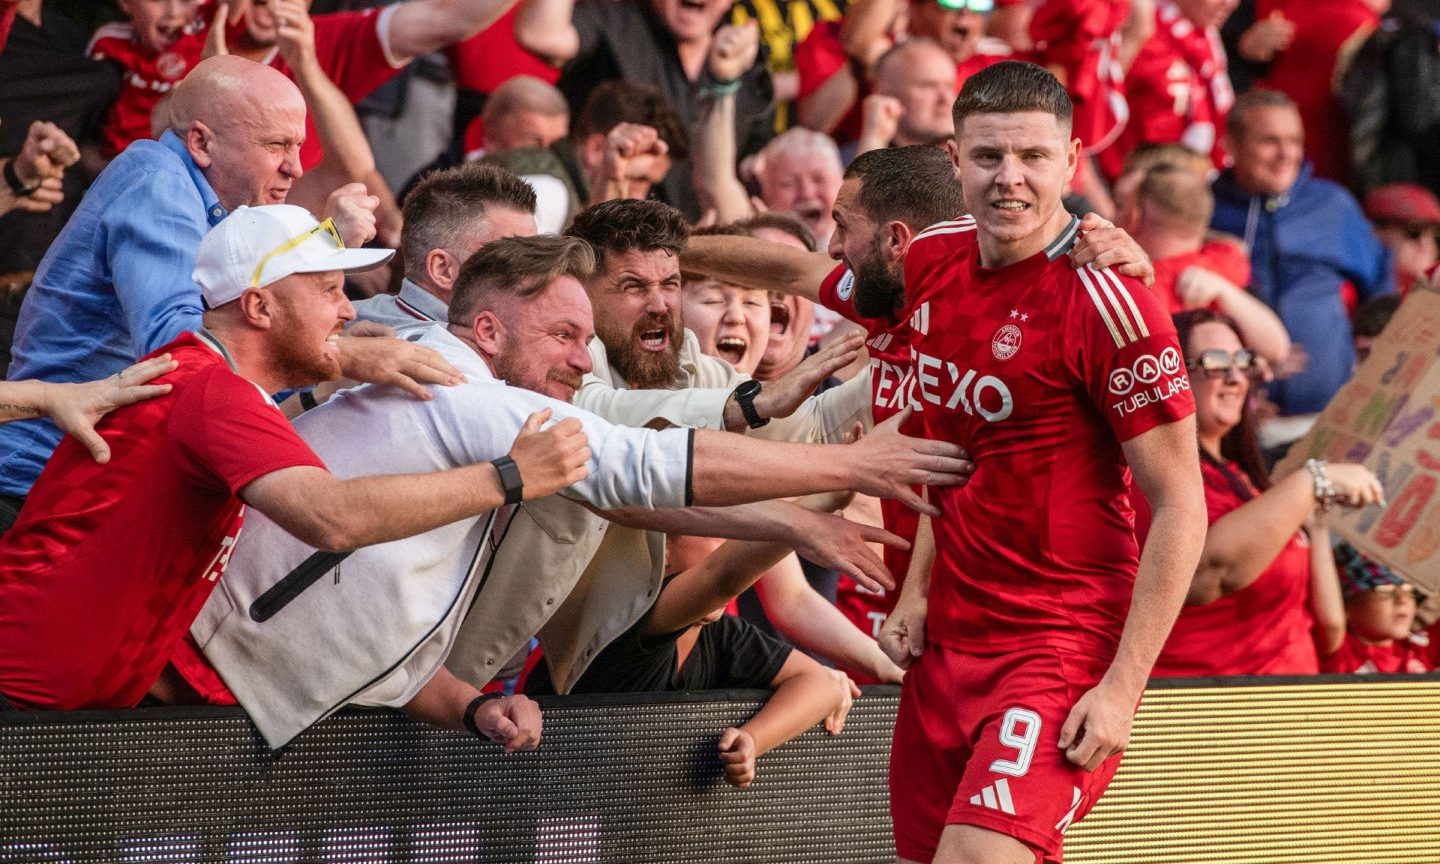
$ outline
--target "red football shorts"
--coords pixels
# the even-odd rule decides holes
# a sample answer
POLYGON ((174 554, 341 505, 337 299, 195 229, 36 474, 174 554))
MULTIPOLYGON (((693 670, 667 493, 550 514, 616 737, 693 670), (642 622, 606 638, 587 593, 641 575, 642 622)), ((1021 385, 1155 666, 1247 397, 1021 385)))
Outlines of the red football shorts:
POLYGON ((1044 647, 996 656, 976 656, 930 643, 905 678, 894 735, 890 772, 891 810, 898 856, 920 862, 931 862, 946 824, 973 825, 1019 839, 1036 853, 1036 861, 1060 861, 1065 830, 1090 810, 1113 778, 1121 757, 1109 758, 1093 773, 1071 763, 1058 745, 1059 733, 1073 705, 1102 678, 1108 663, 1044 647))

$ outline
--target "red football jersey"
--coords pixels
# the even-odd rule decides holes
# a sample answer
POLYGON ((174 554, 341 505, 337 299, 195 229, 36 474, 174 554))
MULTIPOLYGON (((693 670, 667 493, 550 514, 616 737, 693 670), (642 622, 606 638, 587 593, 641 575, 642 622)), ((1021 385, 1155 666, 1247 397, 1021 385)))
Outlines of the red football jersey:
POLYGON ((1415 634, 1409 639, 1391 641, 1387 644, 1369 644, 1349 631, 1337 652, 1322 662, 1321 672, 1338 674, 1369 674, 1420 673, 1434 671, 1440 664, 1440 621, 1424 632, 1415 634))
POLYGON ((1035 62, 1059 71, 1074 104, 1073 131, 1089 153, 1099 153, 1116 141, 1130 115, 1124 90, 1125 74, 1118 57, 1119 30, 1129 13, 1129 3, 1124 0, 1047 0, 1036 9, 1030 23, 1029 34, 1035 46, 1035 62))
MULTIPOLYGON (((1319 666, 1313 634, 1315 623, 1310 608, 1310 549, 1307 537, 1298 531, 1259 577, 1246 587, 1205 604, 1183 606, 1151 675, 1155 677, 1200 677, 1246 675, 1296 675, 1317 673, 1319 666)), ((1246 502, 1232 486, 1232 480, 1250 485, 1236 465, 1227 466, 1230 477, 1208 461, 1201 461, 1209 523, 1213 523, 1246 502)), ((1142 543, 1149 532, 1150 512, 1144 497, 1137 491, 1131 495, 1137 511, 1136 534, 1142 543)))
POLYGON ((255 384, 234 373, 220 354, 191 332, 154 353, 170 352, 180 367, 157 381, 174 385, 171 394, 116 410, 97 427, 112 449, 111 463, 99 466, 73 437, 64 438, 37 481, 15 526, 0 539, 0 692, 22 707, 60 709, 133 707, 148 692, 225 569, 244 517, 239 490, 263 475, 291 466, 325 466, 255 384))
MULTIPOLYGON (((907 290, 907 306, 892 319, 865 318, 856 311, 853 301, 854 276, 841 264, 821 284, 819 299, 821 304, 866 329, 872 379, 872 417, 875 424, 884 423, 911 402, 910 393, 912 387, 910 342, 915 331, 912 324, 925 314, 930 297, 922 294, 913 295, 907 290)), ((910 551, 885 547, 883 553, 885 564, 896 580, 895 593, 867 589, 843 573, 840 578, 836 604, 859 629, 876 637, 897 600, 910 564, 910 551)), ((881 499, 880 504, 884 527, 908 541, 915 541, 919 515, 908 506, 891 499, 881 499)), ((973 230, 974 220, 967 215, 958 220, 933 226, 929 230, 958 229, 973 230)))
POLYGON ((1122 171, 1125 157, 1140 144, 1179 142, 1200 153, 1209 154, 1216 169, 1224 169, 1226 162, 1223 135, 1226 115, 1234 100, 1227 69, 1226 57, 1218 32, 1213 28, 1197 28, 1170 0, 1156 0, 1156 33, 1144 43, 1125 77, 1125 92, 1130 118, 1116 147, 1108 148, 1101 156, 1102 169, 1113 179, 1122 171))
POLYGON ((926 437, 958 443, 972 455, 977 469, 965 487, 930 490, 942 516, 934 520, 936 555, 929 600, 928 640, 971 653, 1000 653, 1041 644, 1103 656, 1113 652, 1126 617, 1138 558, 1122 442, 1193 413, 1194 403, 1173 325, 1157 299, 1140 283, 1105 270, 1074 269, 1065 255, 1079 233, 1073 217, 1061 234, 1042 252, 1007 267, 981 268, 975 229, 929 229, 912 242, 905 261, 906 290, 930 298, 915 322, 912 399, 925 404, 920 417, 926 437))
MULTIPOLYGON (((1247 288, 1250 282, 1251 270, 1249 258, 1242 247, 1235 243, 1223 240, 1213 240, 1205 243, 1200 250, 1153 261, 1155 278, 1152 289, 1172 315, 1186 309, 1178 294, 1178 282, 1181 275, 1191 266, 1201 267, 1219 275, 1240 288, 1247 288)), ((1212 304, 1211 308, 1219 310, 1218 304, 1212 304)))
POLYGON ((113 158, 133 141, 152 139, 152 115, 159 101, 200 61, 205 46, 199 20, 165 51, 158 54, 143 47, 135 38, 133 26, 127 22, 107 24, 96 31, 87 50, 90 58, 117 63, 123 70, 121 90, 100 130, 101 152, 107 158, 113 158))

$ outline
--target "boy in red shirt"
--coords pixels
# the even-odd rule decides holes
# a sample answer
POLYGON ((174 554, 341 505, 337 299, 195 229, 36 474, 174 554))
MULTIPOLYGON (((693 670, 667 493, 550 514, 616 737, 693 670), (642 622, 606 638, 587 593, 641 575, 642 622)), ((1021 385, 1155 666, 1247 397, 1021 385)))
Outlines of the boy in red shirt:
POLYGON ((1322 660, 1322 671, 1329 673, 1413 673, 1434 671, 1440 664, 1440 640, 1436 639, 1439 623, 1422 632, 1414 632, 1417 603, 1416 589, 1386 567, 1370 560, 1349 544, 1339 543, 1334 551, 1345 604, 1346 632, 1338 647, 1332 646, 1333 652, 1322 660))
POLYGON ((202 0, 118 0, 120 8, 131 20, 104 25, 97 30, 87 50, 92 59, 113 61, 123 69, 122 89, 101 129, 101 150, 105 159, 113 158, 133 141, 151 139, 151 118, 157 104, 199 61, 204 48, 202 22, 197 13, 202 0))

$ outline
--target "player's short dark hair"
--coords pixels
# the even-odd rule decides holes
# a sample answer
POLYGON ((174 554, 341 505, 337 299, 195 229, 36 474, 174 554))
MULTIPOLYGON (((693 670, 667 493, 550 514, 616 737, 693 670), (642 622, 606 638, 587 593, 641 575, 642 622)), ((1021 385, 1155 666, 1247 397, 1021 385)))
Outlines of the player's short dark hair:
POLYGON ((1042 66, 1022 61, 1002 61, 977 73, 966 80, 951 110, 957 136, 965 119, 972 114, 999 113, 1042 112, 1052 114, 1063 127, 1070 128, 1073 117, 1073 104, 1068 94, 1057 78, 1042 66))
POLYGON ((758 229, 769 229, 786 233, 800 241, 808 251, 818 250, 818 242, 812 230, 800 219, 787 213, 775 211, 767 211, 755 215, 747 219, 734 223, 752 233, 758 229))
POLYGON ((622 123, 645 125, 655 129, 660 139, 666 143, 671 159, 677 161, 688 158, 689 144, 686 125, 657 88, 617 79, 599 84, 590 92, 573 124, 573 133, 577 142, 593 134, 605 135, 622 123))
POLYGON ((1244 135, 1249 114, 1256 109, 1267 107, 1286 107, 1298 111, 1297 103, 1287 95, 1279 91, 1262 88, 1251 88, 1237 97, 1226 118, 1226 131, 1233 138, 1240 140, 1244 135))
POLYGON ((1377 338, 1387 325, 1400 305, 1401 299, 1398 294, 1382 294, 1371 298, 1360 305, 1356 312, 1352 330, 1355 337, 1377 338))
POLYGON ((878 223, 900 220, 917 232, 930 225, 962 215, 966 212, 961 186, 954 178, 953 167, 947 152, 937 147, 924 144, 874 150, 858 155, 845 172, 844 179, 860 179, 858 202, 868 219, 878 223))
POLYGON ((501 298, 528 299, 541 293, 558 277, 568 275, 582 281, 590 276, 595 266, 595 255, 589 244, 579 238, 551 235, 499 239, 484 246, 463 264, 453 289, 448 314, 450 323, 469 326, 477 314, 493 307, 501 298))
POLYGON ((432 173, 410 190, 404 201, 401 247, 406 269, 420 267, 431 249, 449 247, 493 206, 532 214, 536 208, 536 196, 532 187, 507 169, 496 165, 473 162, 432 173))
POLYGON ((613 199, 589 207, 577 214, 565 232, 566 236, 582 239, 594 249, 598 267, 603 268, 607 255, 635 250, 644 251, 662 250, 678 256, 688 240, 690 229, 683 215, 673 207, 658 201, 635 199, 613 199))

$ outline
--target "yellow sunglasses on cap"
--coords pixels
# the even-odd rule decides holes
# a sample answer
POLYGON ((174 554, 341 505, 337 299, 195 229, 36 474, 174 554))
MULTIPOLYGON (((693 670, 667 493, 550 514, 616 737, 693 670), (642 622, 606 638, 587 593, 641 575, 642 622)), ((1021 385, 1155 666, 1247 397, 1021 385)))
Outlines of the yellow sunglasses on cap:
POLYGON ((335 241, 337 248, 342 250, 346 248, 343 240, 332 218, 326 218, 316 226, 292 238, 268 253, 261 259, 254 272, 250 287, 255 290, 261 287, 260 282, 264 267, 275 257, 296 248, 306 242, 312 237, 322 233, 327 234, 335 241))

